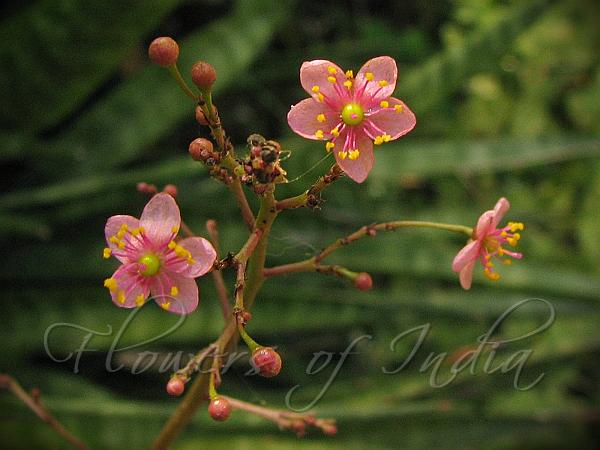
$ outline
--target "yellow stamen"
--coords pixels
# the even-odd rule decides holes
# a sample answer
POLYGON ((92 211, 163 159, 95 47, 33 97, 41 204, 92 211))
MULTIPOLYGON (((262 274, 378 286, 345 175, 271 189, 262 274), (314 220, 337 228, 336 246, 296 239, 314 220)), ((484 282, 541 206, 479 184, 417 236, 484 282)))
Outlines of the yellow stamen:
POLYGON ((112 278, 105 279, 104 283, 104 287, 108 288, 110 290, 109 291, 113 292, 117 290, 118 286, 118 284, 117 280, 111 277, 112 278))
POLYGON ((178 295, 179 291, 177 287, 176 286, 172 286, 170 291, 170 295, 174 297, 178 295))
POLYGON ((336 68, 332 66, 328 66, 328 72, 333 75, 337 73, 337 69, 336 68))
POLYGON ((103 249, 103 258, 106 259, 110 258, 111 254, 111 249, 107 247, 103 249))
POLYGON ((512 238, 508 238, 507 241, 512 247, 514 247, 518 245, 518 241, 516 239, 512 238))
POLYGON ((117 301, 122 304, 124 304, 126 299, 125 295, 125 291, 121 290, 120 290, 117 295, 117 301))
POLYGON ((338 137, 340 133, 339 132, 337 125, 336 127, 332 129, 330 133, 335 137, 338 137))
POLYGON ((356 160, 360 155, 360 153, 358 149, 354 149, 356 150, 350 150, 348 156, 350 160, 356 160))
POLYGON ((139 307, 143 305, 145 300, 145 296, 142 294, 141 294, 137 296, 135 301, 136 305, 137 306, 139 307))
POLYGON ((331 83, 336 83, 337 79, 333 76, 329 76, 328 78, 327 76, 327 81, 329 81, 331 83))
POLYGON ((398 113, 402 113, 403 111, 403 106, 399 104, 396 104, 394 107, 394 108, 397 114, 398 113))
POLYGON ((380 102, 380 106, 383 108, 388 108, 389 106, 389 102, 385 100, 384 100, 380 102))
POLYGON ((109 238, 109 242, 114 244, 118 244, 120 241, 120 239, 116 236, 112 236, 109 238))
POLYGON ((324 96, 323 94, 319 92, 317 95, 317 101, 322 103, 324 100, 324 96))
POLYGON ((176 248, 177 244, 176 245, 175 241, 170 241, 168 245, 168 247, 170 250, 174 250, 176 248))
POLYGON ((317 130, 315 133, 315 137, 318 139, 322 139, 324 138, 324 134, 323 130, 317 130))
POLYGON ((512 260, 508 259, 504 259, 506 260, 503 260, 503 264, 506 265, 510 265, 512 264, 512 260))
POLYGON ((345 74, 347 78, 352 78, 354 77, 353 72, 352 70, 347 70, 345 74))
POLYGON ((381 145, 383 142, 383 137, 381 136, 376 136, 374 142, 375 145, 381 145))
POLYGON ((484 275, 489 279, 492 281, 497 281, 500 279, 500 275, 498 273, 492 272, 488 269, 484 269, 484 275))
POLYGON ((141 232, 141 228, 136 228, 132 230, 131 233, 134 237, 137 237, 141 232))
POLYGON ((373 73, 369 72, 368 71, 365 75, 365 77, 368 81, 372 81, 374 80, 374 76, 373 73))
POLYGON ((124 249, 126 245, 125 242, 121 241, 117 244, 117 245, 119 249, 124 249))
POLYGON ((335 147, 335 143, 331 142, 327 142, 325 146, 327 152, 329 152, 335 147))
POLYGON ((177 234, 179 231, 179 226, 173 226, 172 228, 172 232, 173 234, 177 234))
POLYGON ((351 80, 346 80, 343 84, 346 88, 350 89, 352 87, 353 83, 351 80))
POLYGON ((122 239, 125 235, 127 231, 127 230, 122 228, 117 232, 116 236, 118 239, 122 239))
POLYGON ((318 114, 316 118, 318 122, 322 122, 321 123, 325 122, 326 118, 324 114, 318 114))
POLYGON ((384 87, 388 85, 388 82, 385 80, 380 80, 378 83, 380 87, 384 87))
POLYGON ((388 143, 391 139, 391 135, 387 134, 384 134, 382 137, 384 142, 388 143))
POLYGON ((312 90, 313 93, 318 93, 320 89, 318 85, 314 85, 311 90, 312 90))
POLYGON ((347 152, 345 151, 340 151, 339 150, 338 155, 342 160, 345 160, 347 156, 347 152))
POLYGON ((171 305, 171 302, 169 301, 167 301, 165 302, 161 304, 160 305, 162 309, 163 307, 163 309, 168 311, 171 305))

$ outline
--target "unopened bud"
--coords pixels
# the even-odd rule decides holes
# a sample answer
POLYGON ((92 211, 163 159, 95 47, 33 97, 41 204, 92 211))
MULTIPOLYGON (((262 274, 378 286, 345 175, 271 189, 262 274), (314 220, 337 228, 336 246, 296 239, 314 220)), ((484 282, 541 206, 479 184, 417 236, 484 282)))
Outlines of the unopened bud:
POLYGON ((179 55, 179 47, 176 41, 169 37, 158 37, 152 41, 148 49, 148 54, 151 60, 156 64, 163 67, 167 67, 176 63, 179 55))
POLYGON ((216 80, 216 72, 213 66, 206 62, 202 61, 198 61, 192 66, 191 73, 193 83, 197 86, 202 90, 209 89, 213 85, 216 80))
POLYGON ((202 125, 208 125, 208 122, 202 109, 200 106, 196 106, 195 113, 195 118, 198 123, 202 125))
POLYGON ((373 282, 371 277, 368 273, 364 272, 360 272, 354 281, 354 286, 358 289, 362 291, 366 291, 371 289, 373 285, 373 282))
POLYGON ((208 411, 211 417, 216 421, 224 421, 228 419, 232 411, 231 403, 226 399, 222 397, 216 397, 212 399, 208 407, 208 411))
POLYGON ((153 194, 157 193, 157 189, 155 185, 149 184, 145 182, 139 182, 136 187, 138 191, 139 192, 145 194, 153 194))
POLYGON ((178 190, 176 186, 172 184, 168 184, 164 186, 163 191, 165 193, 169 194, 171 197, 176 198, 178 194, 178 190))
POLYGON ((167 384, 167 385, 166 389, 169 395, 175 396, 179 396, 184 392, 185 386, 184 382, 179 378, 177 377, 172 377, 167 384))
POLYGON ((325 435, 332 436, 336 434, 337 434, 338 430, 335 424, 327 424, 322 426, 322 430, 325 435))
POLYGON ((282 366, 282 361, 280 356, 272 347, 260 347, 252 353, 252 364, 258 371, 261 376, 268 378, 274 377, 278 375, 282 366))
POLYGON ((211 141, 207 139, 203 138, 198 138, 190 143, 189 148, 189 152, 192 158, 197 161, 205 161, 209 155, 213 153, 214 147, 211 141))

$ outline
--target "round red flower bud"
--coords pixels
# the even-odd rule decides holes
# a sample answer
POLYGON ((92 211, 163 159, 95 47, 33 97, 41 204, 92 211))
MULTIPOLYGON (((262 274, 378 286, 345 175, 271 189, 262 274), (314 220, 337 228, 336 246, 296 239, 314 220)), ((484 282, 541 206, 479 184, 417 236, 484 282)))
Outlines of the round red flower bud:
POLYGON ((175 396, 179 396, 184 392, 185 386, 184 382, 179 378, 175 377, 171 378, 167 384, 166 389, 169 395, 175 396))
POLYGON ((213 153, 214 147, 211 141, 207 139, 203 138, 198 138, 191 142, 188 149, 190 154, 194 160, 199 161, 205 161, 208 156, 213 153))
POLYGON ((178 193, 178 190, 176 186, 172 184, 168 184, 164 186, 163 191, 164 192, 168 194, 174 198, 176 198, 178 193))
POLYGON ((148 54, 151 60, 156 64, 163 67, 167 67, 176 63, 179 55, 179 47, 176 41, 169 37, 158 37, 152 41, 148 49, 148 54))
POLYGON ((277 376, 281 370, 282 362, 280 355, 271 347, 259 347, 252 355, 252 364, 258 371, 261 376, 268 378, 277 376))
POLYGON ((198 61, 192 66, 191 73, 193 83, 201 89, 207 89, 211 87, 216 80, 216 72, 213 66, 206 62, 202 61, 198 61))
POLYGON ((360 272, 354 281, 354 286, 358 289, 362 291, 366 291, 371 289, 373 285, 373 282, 371 277, 368 273, 364 272, 360 272))
POLYGON ((224 421, 228 419, 232 411, 231 403, 226 399, 222 397, 216 397, 212 399, 208 407, 208 411, 211 417, 216 421, 224 421))

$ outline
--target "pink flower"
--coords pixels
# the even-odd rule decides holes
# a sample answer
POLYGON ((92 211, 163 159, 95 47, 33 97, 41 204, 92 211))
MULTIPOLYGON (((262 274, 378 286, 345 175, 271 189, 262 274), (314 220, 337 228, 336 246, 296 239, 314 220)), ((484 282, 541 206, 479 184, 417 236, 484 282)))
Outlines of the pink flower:
POLYGON ((122 264, 104 284, 109 290, 113 301, 118 307, 131 308, 142 306, 150 294, 163 309, 170 312, 183 315, 195 311, 199 301, 198 287, 194 279, 210 271, 216 258, 216 251, 206 239, 198 237, 187 238, 177 242, 175 241, 181 222, 179 209, 173 197, 164 193, 159 193, 152 198, 145 207, 139 220, 129 215, 117 215, 109 218, 105 227, 105 235, 108 247, 104 249, 104 259, 114 255, 122 264))
POLYGON ((354 77, 351 70, 345 72, 332 62, 325 60, 316 60, 303 63, 299 73, 302 86, 313 97, 304 100, 293 106, 288 114, 288 122, 293 131, 306 138, 317 140, 327 140, 326 147, 327 152, 333 150, 338 165, 356 182, 361 183, 366 179, 374 164, 373 144, 379 145, 396 139, 412 130, 417 122, 414 115, 403 102, 391 96, 395 88, 397 76, 397 69, 395 61, 387 55, 368 60, 354 77))
MULTIPOLYGON (((495 281, 500 279, 500 275, 494 271, 493 257, 500 259, 506 255, 517 259, 522 259, 522 254, 510 251, 502 247, 505 243, 515 247, 522 236, 517 232, 524 229, 523 223, 513 222, 502 228, 496 228, 510 207, 508 200, 500 197, 493 210, 485 211, 480 217, 472 237, 467 244, 456 256, 452 264, 453 271, 458 272, 461 285, 464 289, 470 289, 472 281, 473 269, 478 259, 484 267, 484 273, 488 279, 495 281)), ((502 259, 507 266, 513 262, 509 259, 502 259)))

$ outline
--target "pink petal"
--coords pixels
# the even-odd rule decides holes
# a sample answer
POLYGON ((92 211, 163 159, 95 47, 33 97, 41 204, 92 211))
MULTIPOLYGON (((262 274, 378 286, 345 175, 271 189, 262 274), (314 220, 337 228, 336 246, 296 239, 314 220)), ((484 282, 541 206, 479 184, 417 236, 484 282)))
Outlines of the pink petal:
POLYGON ((352 160, 347 156, 343 160, 338 153, 342 150, 343 141, 344 143, 350 127, 346 127, 340 134, 336 141, 336 146, 333 151, 338 164, 349 177, 358 183, 362 183, 366 179, 374 164, 373 141, 361 131, 356 132, 356 144, 360 154, 357 159, 352 160))
POLYGON ((124 264, 117 269, 112 276, 117 282, 117 289, 110 292, 113 303, 118 306, 124 308, 133 308, 141 305, 139 301, 139 296, 143 296, 143 299, 148 298, 149 290, 142 276, 138 273, 135 265, 129 264, 124 264))
POLYGON ((461 285, 465 290, 469 290, 471 286, 472 282, 473 275, 473 271, 476 261, 472 261, 460 271, 459 276, 460 281, 461 285))
POLYGON ((488 210, 481 215, 476 226, 475 231, 475 235, 478 240, 484 239, 487 235, 493 231, 494 211, 488 210))
MULTIPOLYGON (((138 219, 128 215, 116 215, 109 218, 105 226, 105 236, 108 247, 112 250, 113 253, 124 253, 124 251, 118 248, 116 244, 110 242, 110 238, 116 235, 120 229, 121 225, 126 224, 129 230, 131 230, 139 227, 139 221, 138 219)), ((115 254, 114 256, 121 262, 128 262, 129 258, 115 254)), ((136 239, 131 242, 134 246, 139 243, 136 239)))
POLYGON ((190 237, 180 241, 179 245, 190 252, 195 263, 192 265, 186 264, 186 269, 178 273, 184 277, 195 278, 205 274, 212 269, 213 264, 217 256, 216 250, 208 240, 200 237, 190 237))
POLYGON ((185 315, 191 313, 197 308, 199 301, 199 292, 198 287, 194 279, 176 274, 163 274, 154 280, 151 289, 153 298, 159 306, 169 312, 181 315, 185 315), (177 291, 176 295, 171 294, 173 286, 177 291))
POLYGON ((473 262, 477 260, 481 245, 479 241, 471 240, 467 245, 463 247, 455 257, 452 266, 452 270, 456 272, 460 272, 467 266, 473 262))
POLYGON ((366 87, 361 97, 371 99, 371 105, 378 104, 381 100, 386 99, 391 96, 395 89, 397 77, 397 68, 395 60, 388 56, 382 56, 371 59, 364 64, 356 75, 356 83, 357 89, 366 83, 366 87), (368 81, 365 77, 367 73, 373 73, 373 81, 368 81), (383 80, 388 84, 382 88, 378 83, 383 80))
POLYGON ((326 139, 331 137, 330 131, 340 122, 339 113, 331 109, 324 104, 309 98, 302 101, 292 107, 287 116, 288 122, 293 131, 306 138, 315 140, 320 139, 315 136, 316 130, 322 130, 326 139), (324 114, 325 118, 325 122, 319 122, 316 117, 320 114, 324 114))
POLYGON ((300 70, 300 78, 301 84, 305 91, 316 100, 319 96, 313 90, 313 86, 318 86, 320 93, 324 95, 329 102, 337 107, 341 105, 342 101, 338 93, 334 88, 334 84, 328 81, 327 78, 333 75, 327 70, 331 67, 335 69, 336 73, 334 76, 339 80, 345 79, 344 73, 340 67, 333 63, 327 60, 314 60, 303 63, 300 70))
POLYGON ((179 208, 171 195, 164 193, 157 194, 148 202, 143 211, 140 220, 140 226, 144 228, 146 234, 154 244, 158 246, 169 241, 171 238, 175 229, 178 230, 181 222, 179 208))
POLYGON ((416 118, 412 111, 401 101, 395 98, 391 97, 387 99, 389 104, 389 108, 383 108, 368 118, 376 126, 387 134, 391 135, 392 140, 396 139, 409 132, 416 126, 416 118), (394 108, 395 105, 401 105, 402 109, 401 112, 397 112, 394 108))
POLYGON ((510 207, 510 203, 506 198, 502 197, 497 202, 494 208, 494 217, 492 223, 493 228, 495 229, 503 218, 510 207))

